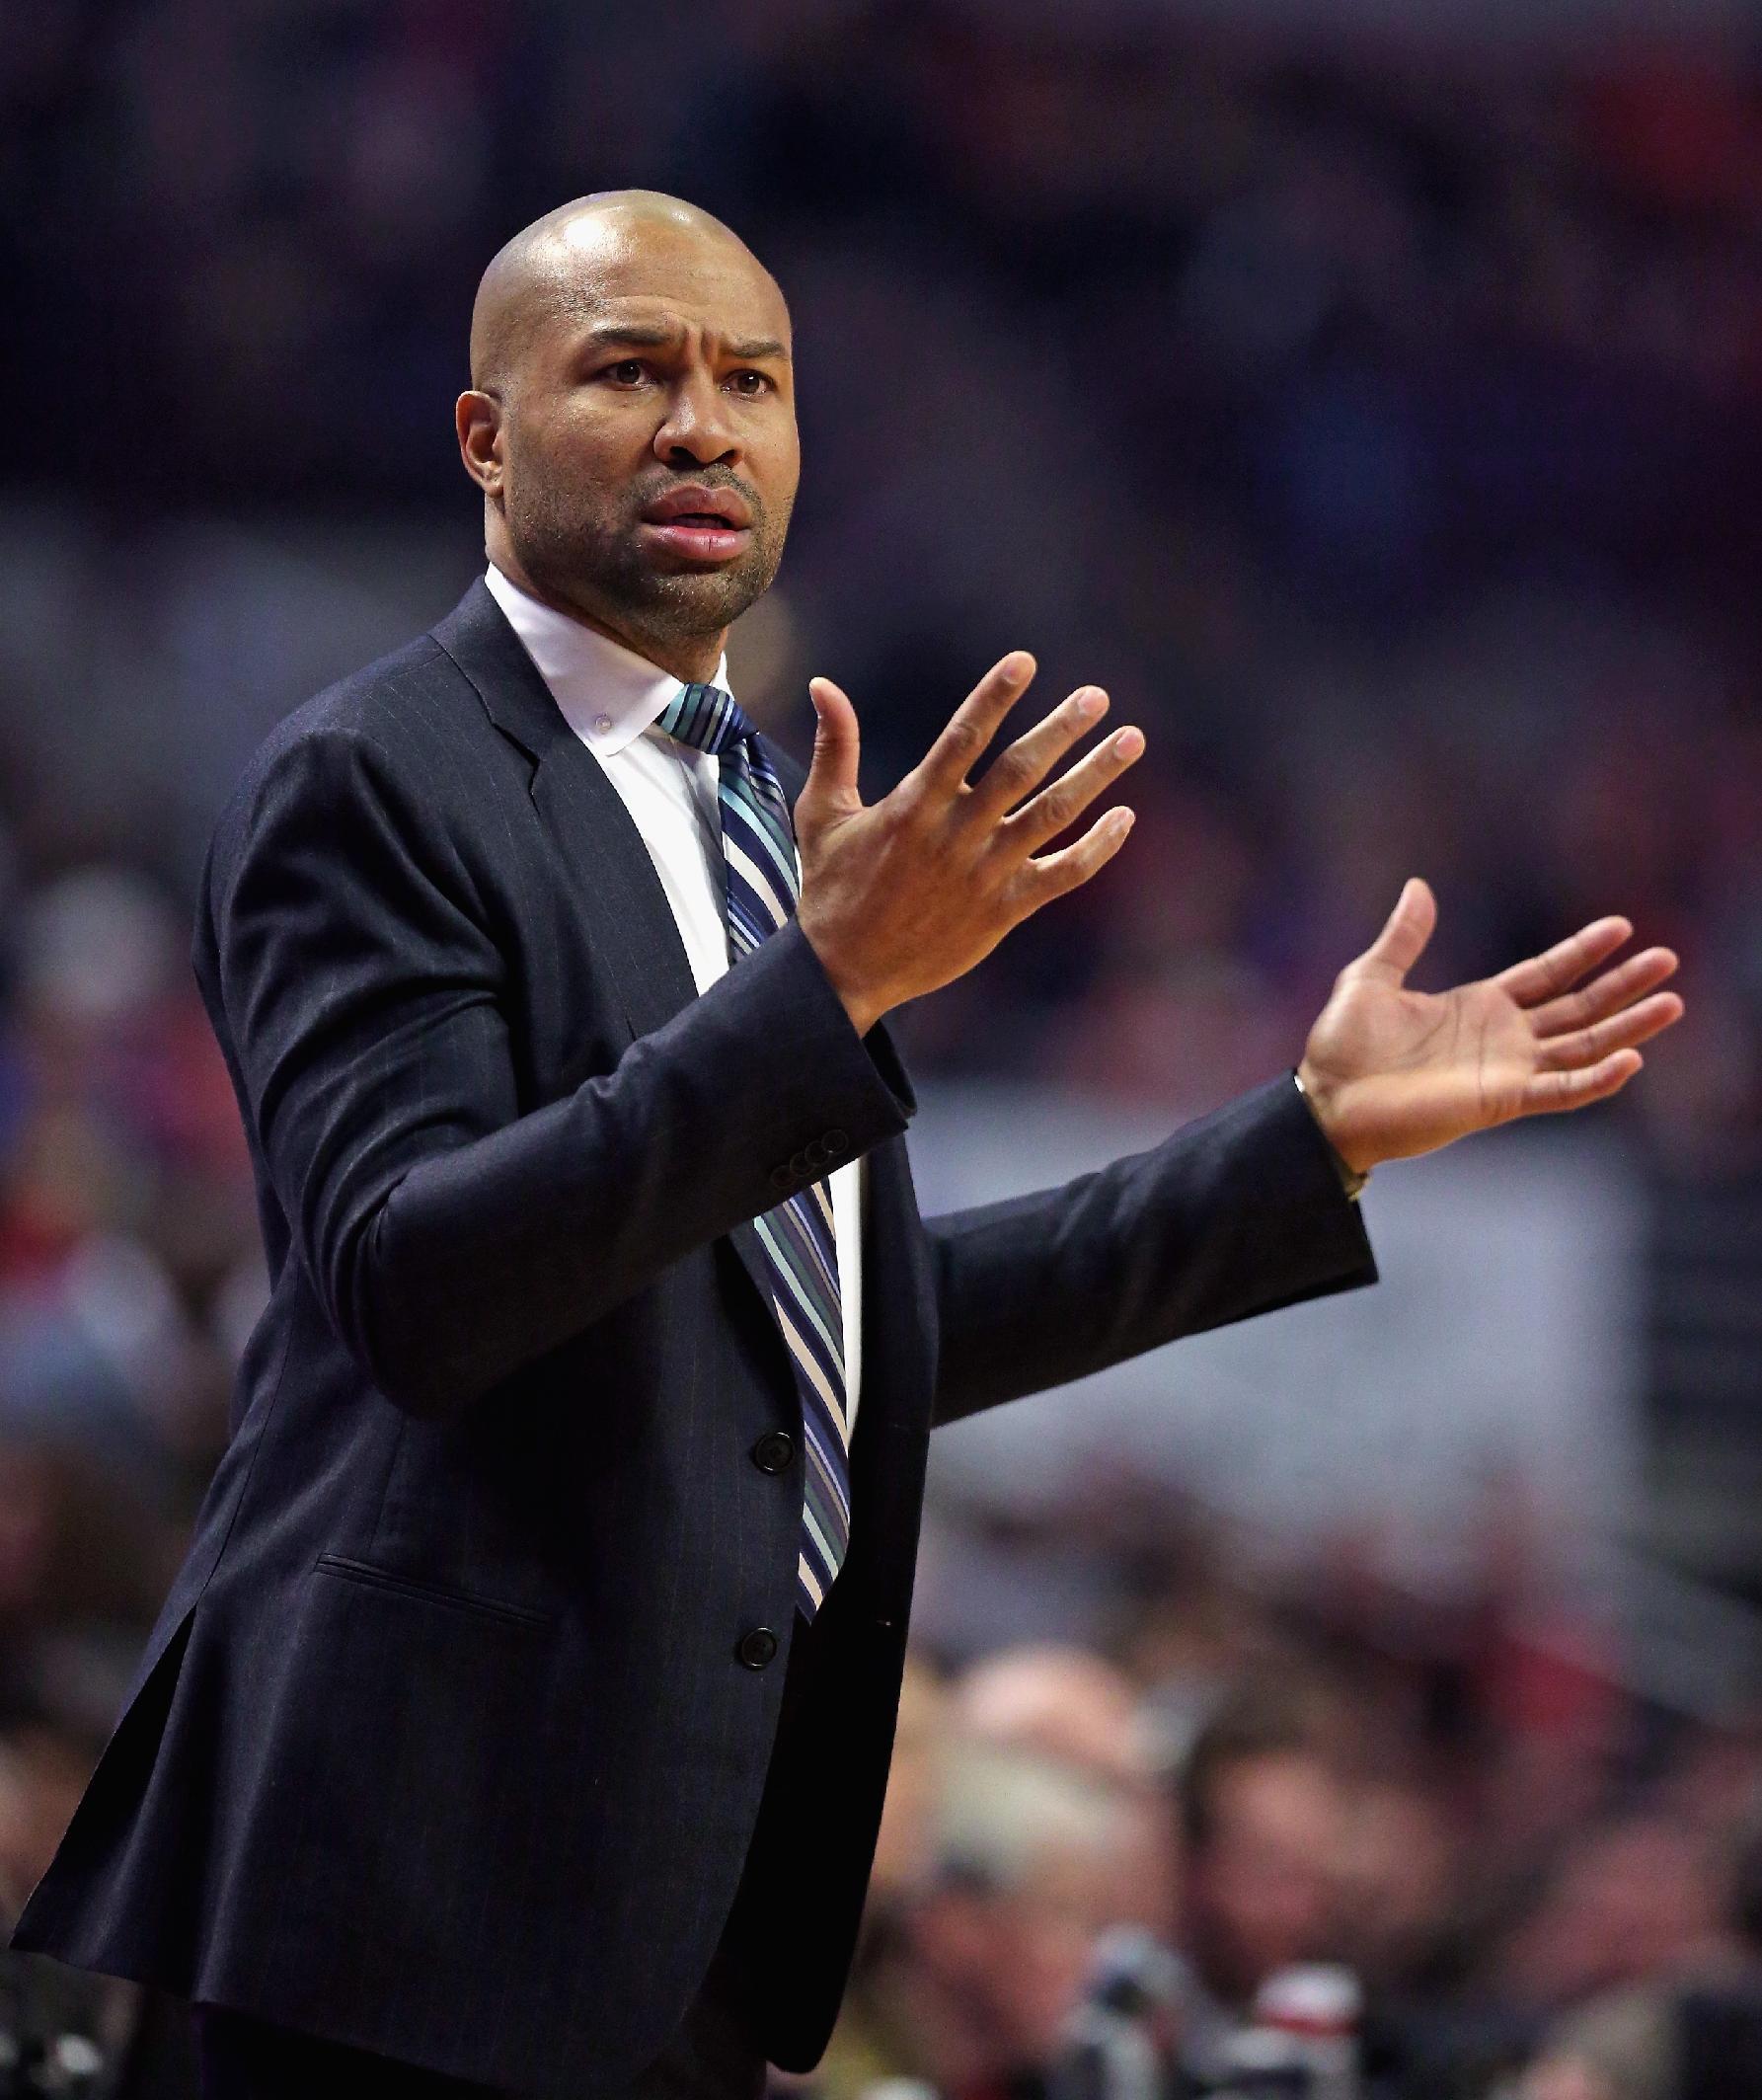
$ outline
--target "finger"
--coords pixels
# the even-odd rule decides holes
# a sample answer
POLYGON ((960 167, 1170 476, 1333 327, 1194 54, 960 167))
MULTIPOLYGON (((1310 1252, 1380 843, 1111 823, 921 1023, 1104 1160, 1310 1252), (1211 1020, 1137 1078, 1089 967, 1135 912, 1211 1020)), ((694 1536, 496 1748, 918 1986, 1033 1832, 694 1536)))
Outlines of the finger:
POLYGON ((818 677, 809 680, 809 693, 817 715, 810 770, 797 803, 798 812, 805 811, 809 826, 817 817, 851 814, 862 806, 859 791, 860 732, 856 710, 847 695, 829 679, 818 677))
POLYGON ((957 711, 914 772, 920 783, 952 796, 964 782, 966 774, 988 746, 1007 713, 1028 687, 1036 669, 1034 658, 1026 651, 1013 651, 990 669, 957 711))
POLYGON ((1100 688, 1088 686, 1077 689, 1031 730, 1001 752, 974 787, 965 810, 974 821, 989 828, 1041 784, 1055 763, 1105 715, 1109 704, 1108 695, 1100 688))
POLYGON ((1644 1060, 1638 1050, 1628 1049, 1617 1051, 1593 1065, 1573 1071, 1560 1071, 1537 1074, 1525 1087, 1517 1113, 1521 1116, 1571 1111, 1603 1099, 1619 1091, 1642 1069, 1644 1060))
POLYGON ((1386 924, 1371 947, 1348 967, 1362 974, 1375 975, 1399 985, 1426 947, 1436 923, 1437 906, 1428 883, 1413 877, 1406 884, 1386 924))
POLYGON ((1660 1033, 1680 1019, 1684 1010, 1682 999, 1673 993, 1661 993, 1640 1001, 1623 1012, 1590 1027, 1542 1043, 1536 1068, 1543 1072, 1578 1069, 1599 1062, 1615 1051, 1636 1047, 1660 1033))
POLYGON ((1531 1030, 1540 1041, 1591 1025, 1626 1007, 1673 975, 1679 964, 1676 955, 1666 948, 1651 948, 1632 958, 1580 989, 1531 1009, 1531 1030))
POLYGON ((1064 830, 1142 754, 1146 744, 1142 731, 1128 726, 1084 756, 1057 781, 1033 798, 999 826, 999 838, 1018 851, 1030 854, 1064 830))
POLYGON ((1541 955, 1510 967, 1493 980, 1521 1006, 1530 1007, 1565 993, 1632 937, 1633 923, 1622 916, 1609 916, 1593 922, 1541 955))
POLYGON ((1018 922, 1056 897, 1075 890, 1096 875, 1123 844, 1135 819, 1135 813, 1123 805, 1107 812, 1072 845, 1029 861, 1023 869, 1016 893, 1020 908, 1018 922))

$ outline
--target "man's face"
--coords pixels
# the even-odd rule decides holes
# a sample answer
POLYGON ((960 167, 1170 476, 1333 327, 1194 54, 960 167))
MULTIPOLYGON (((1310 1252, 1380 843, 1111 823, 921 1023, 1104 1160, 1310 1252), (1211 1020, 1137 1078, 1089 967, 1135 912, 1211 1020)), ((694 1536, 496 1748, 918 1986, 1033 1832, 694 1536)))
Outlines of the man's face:
POLYGON ((498 387, 490 542, 496 556, 498 522, 524 575, 541 592, 645 654, 662 659, 715 639, 768 587, 780 562, 800 467, 787 310, 772 278, 738 243, 719 232, 610 212, 575 221, 561 236, 548 288, 528 325, 516 332, 498 387))
POLYGON ((910 1927, 916 1958, 960 2008, 967 2045, 985 2052, 984 2071, 998 2078, 1046 2063, 1081 1994, 1099 1937, 1124 1917, 1130 1863, 1121 1850, 1050 1845, 1014 1888, 990 1894, 946 1887, 925 1898, 910 1927))
POLYGON ((1284 1966, 1330 1955, 1338 1914, 1339 1874, 1344 1835, 1344 1805, 1337 1783, 1321 1764, 1299 1753, 1274 1753, 1246 1760, 1216 1777, 1210 1834, 1187 1858, 1185 1891, 1187 1950, 1209 1984, 1231 2001, 1245 2002, 1267 1977, 1284 1966))

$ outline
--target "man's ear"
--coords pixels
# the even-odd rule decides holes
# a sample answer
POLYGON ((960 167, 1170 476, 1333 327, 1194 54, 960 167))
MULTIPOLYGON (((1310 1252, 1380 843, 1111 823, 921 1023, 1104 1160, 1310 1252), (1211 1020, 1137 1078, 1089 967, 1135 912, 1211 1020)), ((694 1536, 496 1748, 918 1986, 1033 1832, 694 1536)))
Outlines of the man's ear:
POLYGON ((501 403, 494 392, 473 389, 459 395, 454 413, 459 448, 466 471, 488 497, 499 495, 503 466, 501 438, 501 403))

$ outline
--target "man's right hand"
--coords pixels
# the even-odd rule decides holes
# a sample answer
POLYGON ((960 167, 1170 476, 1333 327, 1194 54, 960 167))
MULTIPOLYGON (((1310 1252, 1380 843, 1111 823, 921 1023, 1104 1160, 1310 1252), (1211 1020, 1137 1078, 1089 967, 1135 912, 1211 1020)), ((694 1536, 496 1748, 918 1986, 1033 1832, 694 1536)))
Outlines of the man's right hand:
POLYGON ((998 662, 959 707, 925 757, 883 801, 865 807, 858 791, 859 730, 855 708, 841 688, 821 677, 809 684, 818 719, 812 764, 795 813, 804 883, 797 917, 861 1035, 894 1007, 956 979, 981 961, 1011 929, 1045 903, 1090 880, 1121 846, 1134 818, 1129 808, 1111 808, 1070 846, 1040 852, 1142 754, 1145 738, 1135 727, 1119 731, 1046 786, 1051 769, 1107 712, 1108 696, 1095 686, 1081 687, 1000 754, 975 785, 966 779, 1035 671, 1027 652, 1013 652, 998 662))

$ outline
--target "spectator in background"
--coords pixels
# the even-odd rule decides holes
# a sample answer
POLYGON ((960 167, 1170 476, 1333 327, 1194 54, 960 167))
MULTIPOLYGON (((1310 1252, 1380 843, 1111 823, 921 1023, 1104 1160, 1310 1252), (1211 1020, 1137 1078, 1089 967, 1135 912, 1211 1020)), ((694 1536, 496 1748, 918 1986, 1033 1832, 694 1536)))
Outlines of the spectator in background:
POLYGON ((1179 2049, 1186 2073, 1201 2080, 1219 2075, 1226 2039, 1246 2022, 1258 1989, 1279 1969, 1326 1958, 1339 1953, 1341 1876, 1347 1833, 1347 1797, 1322 1747, 1319 1728, 1301 1700, 1258 1689, 1243 1692, 1217 1712, 1195 1739, 1178 1778, 1177 1801, 1183 1858, 1178 1951, 1184 1964, 1179 2049))
POLYGON ((1444 1805, 1435 1792, 1417 1780, 1382 1776, 1354 1789, 1341 1864, 1342 1948, 1369 1991, 1399 2003, 1434 1996, 1447 1986, 1458 1951, 1453 1943, 1459 1923, 1459 1845, 1444 1805))
MULTIPOLYGON (((1321 1730, 1302 1700, 1254 1686, 1226 1700, 1194 1738, 1178 1777, 1175 1806, 1183 1852, 1174 1953, 1121 1939, 1103 1947, 1092 1975, 1088 2009, 1123 2009, 1142 2037, 1126 2058, 1157 2064, 1169 2091, 1208 2091, 1230 2071, 1232 2045, 1252 2024, 1257 1993, 1278 1971, 1339 1955, 1341 1875, 1347 1835, 1347 1797, 1322 1746, 1321 1730)), ((1067 2025, 1068 2050, 1054 2078, 1059 2091, 1111 2092, 1117 2072, 1084 2061, 1093 2025, 1083 2017, 1067 2025)))
MULTIPOLYGON (((1762 1813, 1755 1813, 1742 1832, 1727 1870, 1722 1933, 1672 1970, 1653 1959, 1639 1967, 1630 1985, 1598 1995, 1562 2022, 1524 2087, 1524 2100, 1745 2100, 1762 2090, 1762 1813)), ((1629 1902, 1637 1909, 1650 1910, 1650 1881, 1630 1883, 1629 1902)))
POLYGON ((896 1893, 886 1923, 871 1942, 812 2088, 826 2100, 854 2100, 883 2078, 922 2080, 945 2100, 1035 2100, 1079 1994, 1095 1942, 1127 1908, 1138 1827, 1121 1791, 1042 1755, 958 1741, 949 1747, 920 1886, 896 1893))
POLYGON ((1050 1645, 1012 1648, 985 1659, 966 1671, 956 1689, 956 1717, 966 1735, 997 1747, 1039 1752, 1110 1783, 1131 1788, 1149 1778, 1149 1767, 1134 1688, 1128 1679, 1100 1657, 1082 1648, 1050 1645))
POLYGON ((1049 1758, 1112 1791, 1136 1828, 1130 1886, 1121 1890, 1117 1920, 1165 1933, 1170 1928, 1176 1864, 1174 1845, 1137 1688, 1125 1673, 1101 1657, 1080 1648, 1048 1644, 1005 1650, 968 1668, 954 1690, 955 1721, 968 1741, 1049 1758))
POLYGON ((1510 1998, 1551 2012, 1718 1959, 1726 1943, 1719 1884, 1703 1838, 1668 1817, 1643 1812, 1579 1830, 1543 1885, 1540 1900, 1520 1922, 1497 1963, 1498 1978, 1510 1998))

